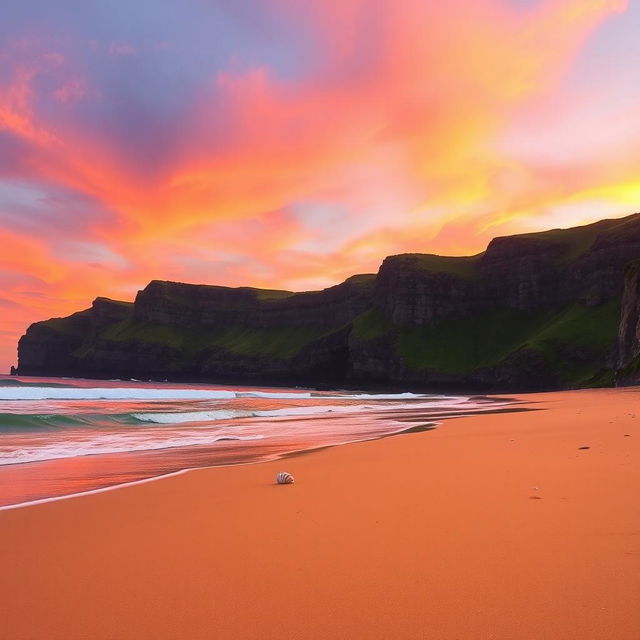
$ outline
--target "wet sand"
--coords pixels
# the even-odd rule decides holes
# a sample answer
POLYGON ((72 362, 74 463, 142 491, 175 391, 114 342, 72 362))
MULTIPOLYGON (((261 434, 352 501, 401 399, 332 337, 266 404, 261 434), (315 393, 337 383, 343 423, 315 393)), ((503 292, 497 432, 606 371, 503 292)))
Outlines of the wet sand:
POLYGON ((639 640, 640 628, 640 389, 622 389, 523 395, 519 399, 537 411, 473 416, 449 420, 436 430, 339 447, 280 461, 246 466, 205 469, 110 491, 0 512, 0 638, 9 640, 312 639, 344 639, 541 640, 639 640), (295 485, 275 486, 273 477, 282 469, 295 475, 295 485))

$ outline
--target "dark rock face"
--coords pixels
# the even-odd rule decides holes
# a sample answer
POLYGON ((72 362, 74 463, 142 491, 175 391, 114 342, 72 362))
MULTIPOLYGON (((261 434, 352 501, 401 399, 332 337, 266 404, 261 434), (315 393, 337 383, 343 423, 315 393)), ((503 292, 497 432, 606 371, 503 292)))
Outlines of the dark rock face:
POLYGON ((153 281, 144 289, 139 291, 135 301, 134 318, 140 322, 165 325, 172 324, 185 326, 194 324, 212 326, 246 322, 255 311, 257 304, 255 293, 248 289, 233 289, 222 287, 184 284, 175 282, 153 281))
POLYGON ((418 256, 400 256, 386 257, 381 267, 376 281, 375 302, 392 322, 399 325, 419 325, 456 313, 468 313, 476 306, 476 294, 473 281, 466 280, 455 272, 433 271, 425 270, 418 256))
POLYGON ((322 291, 299 293, 154 281, 139 292, 133 305, 97 297, 90 310, 32 325, 19 342, 19 373, 26 374, 193 378, 232 382, 275 382, 303 384, 376 384, 441 389, 538 389, 608 383, 616 366, 625 367, 640 354, 640 267, 623 272, 628 262, 640 258, 640 213, 620 220, 606 220, 582 227, 494 239, 482 255, 457 258, 418 254, 386 257, 377 275, 356 276, 322 291), (623 286, 625 290, 617 356, 614 352, 623 286))
POLYGON ((371 306, 375 276, 353 276, 342 284, 318 292, 298 293, 153 281, 138 293, 134 305, 97 297, 90 309, 68 317, 33 324, 21 339, 18 347, 20 372, 24 375, 68 375, 184 377, 244 381, 345 379, 348 358, 347 337, 351 321, 371 306), (281 348, 271 349, 268 340, 282 342, 281 348), (287 343, 293 341, 298 347, 290 349, 287 343), (225 338, 221 343, 215 340, 221 334, 225 338))
POLYGON ((52 375, 66 375, 73 371, 73 361, 71 354, 82 345, 85 338, 91 331, 91 318, 88 310, 76 313, 66 318, 36 323, 30 326, 27 332, 20 340, 18 347, 19 360, 18 369, 19 374, 52 375))
POLYGON ((640 382, 640 261, 636 261, 629 264, 625 272, 625 284, 621 312, 617 350, 617 358, 618 378, 619 382, 631 384, 640 382))
POLYGON ((348 323, 370 306, 374 277, 354 276, 343 283, 318 292, 294 293, 283 291, 265 291, 249 288, 231 288, 219 286, 195 285, 172 282, 153 281, 136 296, 134 315, 140 322, 189 326, 218 327, 237 325, 258 327, 303 326, 316 326, 333 327, 348 323))
POLYGON ((485 253, 471 258, 443 258, 438 269, 424 264, 420 260, 431 256, 393 256, 385 259, 377 277, 375 300, 394 323, 419 325, 454 314, 469 314, 478 310, 502 307, 530 311, 578 302, 590 306, 596 306, 621 294, 623 286, 623 270, 628 262, 640 256, 640 217, 632 216, 621 221, 604 221, 585 227, 563 231, 494 238, 485 253))
POLYGON ((511 308, 523 310, 530 310, 559 303, 561 296, 558 277, 560 271, 559 262, 566 248, 564 243, 550 243, 542 238, 522 236, 523 237, 503 237, 492 240, 480 261, 480 268, 485 283, 480 304, 494 305, 497 301, 502 301, 511 308))
POLYGON ((125 319, 130 314, 132 306, 130 303, 115 301, 108 298, 98 297, 93 301, 90 313, 89 312, 91 334, 95 336, 99 335, 103 330, 125 319))

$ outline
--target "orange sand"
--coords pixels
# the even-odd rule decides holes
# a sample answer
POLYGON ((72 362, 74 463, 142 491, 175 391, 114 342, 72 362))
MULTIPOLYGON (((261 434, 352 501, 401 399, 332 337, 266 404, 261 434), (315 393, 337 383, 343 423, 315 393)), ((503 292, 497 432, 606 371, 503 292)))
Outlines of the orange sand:
POLYGON ((274 463, 197 471, 149 483, 0 513, 0 638, 10 640, 312 639, 581 640, 639 640, 640 629, 640 389, 531 394, 520 398, 542 411, 469 417, 445 422, 438 430, 331 449, 274 463), (284 468, 298 479, 294 486, 275 486, 272 479, 284 468))

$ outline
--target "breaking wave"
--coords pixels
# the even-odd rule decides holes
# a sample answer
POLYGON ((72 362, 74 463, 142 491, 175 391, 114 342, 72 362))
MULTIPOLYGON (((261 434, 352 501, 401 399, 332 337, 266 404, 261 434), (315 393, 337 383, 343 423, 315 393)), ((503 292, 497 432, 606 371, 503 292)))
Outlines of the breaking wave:
POLYGON ((162 424, 177 424, 195 422, 208 422, 241 418, 262 417, 266 418, 294 416, 308 416, 336 412, 354 412, 364 409, 372 409, 362 405, 343 405, 337 406, 319 405, 307 407, 294 407, 272 410, 257 410, 253 411, 239 410, 223 410, 183 412, 134 413, 133 417, 141 421, 162 424))
MULTIPOLYGON (((154 401, 191 400, 208 400, 231 399, 244 396, 242 393, 228 390, 221 390, 130 387, 108 387, 96 388, 74 387, 43 387, 3 386, 0 390, 0 400, 131 400, 154 401)), ((293 394, 289 393, 276 393, 269 394, 265 393, 264 397, 289 399, 311 397, 310 393, 293 394)), ((248 393, 245 397, 254 397, 248 393)))
POLYGON ((129 387, 102 387, 96 388, 80 387, 12 385, 2 385, 0 389, 0 400, 10 400, 14 401, 29 400, 130 400, 153 401, 194 400, 224 400, 240 398, 286 399, 291 400, 319 398, 327 399, 356 400, 410 400, 424 398, 425 394, 406 393, 382 394, 356 394, 326 395, 309 392, 247 391, 234 391, 222 389, 196 389, 129 387))

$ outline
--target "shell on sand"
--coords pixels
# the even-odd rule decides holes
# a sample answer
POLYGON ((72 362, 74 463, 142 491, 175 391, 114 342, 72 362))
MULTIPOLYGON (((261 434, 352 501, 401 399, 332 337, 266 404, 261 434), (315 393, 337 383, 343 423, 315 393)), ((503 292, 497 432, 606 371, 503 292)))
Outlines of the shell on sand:
POLYGON ((277 474, 276 479, 277 484, 290 484, 294 483, 294 478, 290 473, 286 472, 281 472, 277 474))

